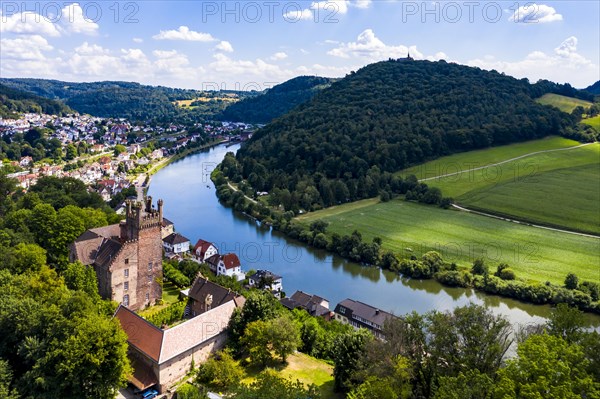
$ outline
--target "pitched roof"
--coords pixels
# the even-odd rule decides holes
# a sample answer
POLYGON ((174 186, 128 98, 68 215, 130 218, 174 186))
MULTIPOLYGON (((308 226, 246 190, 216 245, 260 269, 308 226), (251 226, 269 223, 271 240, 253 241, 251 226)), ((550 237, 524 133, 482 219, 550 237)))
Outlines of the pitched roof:
POLYGON ((120 235, 120 225, 118 224, 112 224, 114 225, 110 225, 102 227, 91 229, 89 231, 103 237, 108 238, 119 237, 120 235))
POLYGON ((258 281, 262 279, 263 278, 269 278, 273 280, 274 281, 278 280, 282 278, 281 276, 275 274, 268 270, 259 270, 251 276, 249 278, 253 280, 258 281))
POLYGON ((168 219, 163 217, 162 226, 165 227, 169 226, 174 225, 174 223, 168 219))
POLYGON ((185 243, 190 241, 189 239, 185 237, 178 233, 172 233, 163 239, 163 241, 171 245, 173 245, 185 243))
POLYGON ((119 241, 112 239, 108 239, 104 238, 102 243, 98 249, 97 254, 94 260, 95 265, 106 269, 110 266, 113 260, 119 251, 122 247, 122 245, 119 241))
POLYGON ((125 307, 120 305, 116 311, 115 316, 119 321, 128 338, 129 343, 156 362, 158 362, 160 357, 160 352, 163 339, 163 331, 125 307))
POLYGON ((340 305, 352 311, 352 314, 376 324, 381 327, 384 325, 386 319, 391 317, 395 317, 393 314, 380 310, 372 306, 359 301, 357 301, 350 299, 345 299, 336 306, 335 312, 340 314, 340 305))
POLYGON ((200 302, 204 302, 207 295, 212 295, 212 306, 213 308, 232 300, 238 296, 236 293, 228 289, 210 281, 204 277, 200 276, 194 282, 187 295, 194 300, 200 302))
POLYGON ((241 265, 240 261, 237 255, 232 253, 230 253, 222 256, 222 260, 226 269, 230 269, 238 267, 241 265))
POLYGON ((212 246, 216 248, 217 247, 213 244, 207 241, 200 239, 199 239, 195 245, 194 248, 194 252, 196 252, 199 248, 201 254, 204 255, 208 249, 212 246))
POLYGON ((311 295, 306 293, 302 291, 297 291, 290 297, 281 299, 280 302, 286 307, 291 310, 298 308, 302 308, 308 311, 310 315, 317 316, 321 316, 329 314, 331 312, 327 306, 323 306, 322 303, 324 302, 328 303, 327 300, 316 295, 311 295))
POLYGON ((214 266, 218 265, 219 262, 221 258, 221 255, 217 254, 216 254, 206 259, 206 262, 214 266))

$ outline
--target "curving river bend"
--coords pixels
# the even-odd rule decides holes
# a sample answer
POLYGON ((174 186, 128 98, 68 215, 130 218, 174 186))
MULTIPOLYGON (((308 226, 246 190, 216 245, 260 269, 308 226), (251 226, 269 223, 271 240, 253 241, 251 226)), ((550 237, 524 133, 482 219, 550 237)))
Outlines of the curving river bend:
MULTIPOLYGON (((486 305, 496 313, 504 315, 514 324, 542 323, 550 311, 550 307, 528 304, 513 300, 484 294, 467 289, 445 287, 433 280, 421 281, 401 278, 392 273, 384 272, 376 268, 366 268, 321 250, 314 249, 259 224, 252 219, 223 206, 218 202, 210 175, 211 171, 219 164, 227 152, 236 152, 240 145, 228 147, 220 145, 172 163, 153 176, 148 193, 155 199, 162 198, 165 204, 165 217, 174 222, 176 230, 187 237, 193 244, 200 238, 213 242, 219 249, 220 253, 233 252, 239 256, 244 270, 257 269, 267 269, 282 276, 284 290, 289 296, 297 289, 329 299, 331 310, 340 301, 346 298, 356 299, 399 315, 414 311, 423 313, 433 309, 444 311, 473 302, 486 305)), ((600 329, 600 316, 588 314, 586 318, 591 327, 600 329)))

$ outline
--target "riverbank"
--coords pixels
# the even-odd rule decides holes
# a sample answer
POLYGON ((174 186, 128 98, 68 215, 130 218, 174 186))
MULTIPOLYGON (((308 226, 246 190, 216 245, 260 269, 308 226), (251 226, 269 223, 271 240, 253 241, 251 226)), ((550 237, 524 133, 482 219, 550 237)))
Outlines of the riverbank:
POLYGON ((325 249, 357 263, 379 267, 384 270, 389 270, 399 275, 419 279, 432 279, 446 286, 469 288, 488 294, 497 295, 533 304, 551 304, 566 303, 592 313, 600 314, 600 302, 598 298, 598 284, 589 282, 575 289, 569 289, 547 282, 534 282, 522 279, 517 279, 505 272, 504 274, 485 268, 478 272, 473 272, 470 267, 460 267, 443 259, 439 253, 426 252, 419 258, 413 255, 403 256, 392 251, 381 249, 381 239, 375 239, 371 242, 365 242, 360 234, 350 234, 349 227, 342 230, 347 233, 327 232, 327 223, 315 224, 307 224, 294 219, 296 215, 292 212, 285 212, 269 207, 261 202, 254 202, 243 193, 232 188, 228 180, 219 168, 210 175, 217 189, 217 195, 221 203, 238 211, 246 213, 269 225, 292 239, 296 239, 317 249, 325 249))

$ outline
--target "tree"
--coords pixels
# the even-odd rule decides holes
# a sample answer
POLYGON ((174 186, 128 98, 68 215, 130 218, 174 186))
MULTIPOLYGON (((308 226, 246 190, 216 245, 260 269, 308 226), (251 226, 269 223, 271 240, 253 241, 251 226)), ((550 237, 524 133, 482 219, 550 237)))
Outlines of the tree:
POLYGON ((574 290, 578 288, 579 282, 579 278, 573 273, 568 273, 565 279, 564 283, 566 288, 569 289, 574 290))
POLYGON ((564 339, 568 342, 576 342, 579 338, 585 326, 585 319, 582 311, 579 310, 566 304, 558 304, 552 311, 547 324, 549 334, 558 336, 564 339))
POLYGON ((13 273, 23 273, 27 271, 39 271, 46 263, 46 251, 38 245, 34 244, 19 243, 13 250, 13 262, 12 269, 13 273))
POLYGON ((334 390, 349 392, 353 385, 353 373, 357 370, 359 358, 365 349, 365 345, 374 338, 366 329, 345 333, 337 337, 334 342, 333 358, 334 364, 334 390))
POLYGON ((268 361, 272 359, 269 332, 269 323, 262 320, 258 320, 248 324, 241 342, 247 350, 250 356, 252 362, 264 366, 266 365, 268 361))
POLYGON ((470 370, 464 373, 462 372, 456 377, 440 377, 436 392, 432 399, 489 399, 494 385, 492 378, 485 374, 483 374, 476 370, 470 370))
POLYGON ((221 390, 227 390, 237 385, 242 379, 244 375, 243 369, 239 365, 233 358, 229 351, 219 351, 212 356, 204 363, 200 366, 196 376, 198 383, 207 384, 221 390))
POLYGON ((472 274, 477 275, 484 275, 484 276, 488 274, 488 268, 483 259, 479 258, 474 261, 471 271, 472 274))
POLYGON ((269 333, 272 346, 274 351, 282 360, 285 364, 289 355, 295 352, 301 342, 299 328, 297 324, 289 315, 286 314, 275 319, 269 320, 269 333))
POLYGON ((518 356, 514 359, 508 360, 506 367, 498 371, 498 380, 493 392, 493 398, 536 398, 559 399, 574 399, 598 397, 600 393, 600 386, 587 371, 588 362, 580 345, 570 343, 559 337, 543 334, 530 336, 527 340, 520 344, 517 350, 518 356))
POLYGON ((67 160, 71 160, 75 159, 78 155, 78 152, 76 147, 72 144, 68 144, 66 147, 65 152, 65 159, 67 160))
POLYGON ((185 383, 177 389, 176 394, 177 399, 209 399, 204 389, 196 386, 189 383, 185 383))
POLYGON ((17 392, 11 388, 12 380, 12 372, 9 365, 7 361, 0 359, 0 398, 9 399, 18 399, 17 392))
POLYGON ((100 299, 98 291, 98 286, 97 277, 93 267, 89 267, 82 264, 81 262, 77 261, 77 262, 68 264, 62 275, 68 288, 75 291, 79 290, 85 292, 90 298, 96 302, 100 299))
POLYGON ((127 148, 124 146, 120 144, 117 144, 114 148, 114 156, 116 157, 121 154, 127 152, 127 148))
POLYGON ((321 397, 316 386, 312 385, 305 387, 303 383, 297 380, 296 382, 279 377, 275 371, 267 369, 258 375, 255 382, 249 385, 242 384, 234 390, 233 398, 238 399, 269 399, 273 398, 282 399, 320 399, 321 397))

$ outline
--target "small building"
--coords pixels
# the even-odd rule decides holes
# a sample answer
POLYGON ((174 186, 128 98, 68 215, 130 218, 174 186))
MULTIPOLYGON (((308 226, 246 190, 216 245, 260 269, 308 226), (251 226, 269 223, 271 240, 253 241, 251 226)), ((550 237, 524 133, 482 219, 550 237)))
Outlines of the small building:
POLYGON ((216 254, 206 259, 206 262, 209 266, 212 271, 218 276, 223 275, 236 278, 239 281, 243 280, 245 276, 241 269, 241 264, 239 259, 237 255, 232 253, 228 253, 230 254, 220 255, 216 254))
POLYGON ((214 244, 201 239, 199 239, 194 247, 193 255, 195 259, 201 262, 205 262, 209 258, 213 256, 218 254, 218 249, 214 244))
POLYGON ((271 272, 267 270, 259 270, 249 277, 249 285, 256 288, 268 290, 272 292, 276 297, 280 297, 283 290, 282 281, 282 277, 271 272))
POLYGON ((163 239, 163 245, 165 252, 174 254, 179 255, 184 254, 189 252, 190 248, 190 240, 178 233, 172 233, 163 239))
POLYGON ((339 321, 343 323, 352 325, 356 329, 361 328, 365 328, 373 333, 377 338, 384 339, 383 330, 384 323, 387 319, 397 317, 392 314, 381 310, 364 303, 350 299, 345 299, 337 305, 334 311, 335 315, 335 320, 339 321))
POLYGON ((290 310, 297 309, 297 308, 306 310, 310 315, 318 317, 325 317, 328 321, 331 317, 331 312, 329 308, 329 301, 316 295, 308 294, 302 291, 296 291, 292 296, 280 299, 281 304, 290 310))
POLYGON ((232 315, 237 306, 235 300, 230 300, 170 329, 159 328, 123 306, 119 306, 115 314, 128 338, 128 356, 132 364, 133 372, 128 381, 140 391, 154 386, 159 392, 163 393, 187 374, 190 370, 193 362, 197 365, 207 360, 210 355, 224 347, 227 335, 227 326, 232 315))
POLYGON ((168 219, 163 217, 162 225, 161 230, 161 235, 162 239, 163 239, 170 235, 174 233, 174 223, 168 219))
POLYGON ((245 302, 245 298, 229 289, 212 282, 200 275, 195 280, 189 290, 187 290, 188 302, 186 311, 192 318, 222 305, 230 301, 234 301, 237 307, 241 308, 245 302))

